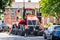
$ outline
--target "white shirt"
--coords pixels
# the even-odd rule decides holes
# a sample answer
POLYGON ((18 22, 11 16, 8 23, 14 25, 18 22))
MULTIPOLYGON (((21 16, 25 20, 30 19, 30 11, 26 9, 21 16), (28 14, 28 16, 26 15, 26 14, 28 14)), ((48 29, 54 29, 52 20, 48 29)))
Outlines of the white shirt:
POLYGON ((44 17, 42 17, 42 22, 44 25, 44 17))
POLYGON ((48 18, 47 21, 47 23, 50 23, 50 18, 48 18))

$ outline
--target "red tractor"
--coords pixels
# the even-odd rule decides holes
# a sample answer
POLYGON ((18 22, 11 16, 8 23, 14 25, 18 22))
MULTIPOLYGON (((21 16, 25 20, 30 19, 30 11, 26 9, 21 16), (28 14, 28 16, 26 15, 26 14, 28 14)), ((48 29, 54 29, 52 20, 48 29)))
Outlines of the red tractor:
POLYGON ((27 9, 24 10, 24 15, 23 13, 24 18, 25 19, 21 20, 20 21, 17 26, 17 24, 13 24, 11 29, 10 33, 17 35, 25 36, 26 35, 35 35, 36 36, 43 35, 43 29, 45 28, 40 26, 40 21, 38 17, 37 16, 39 15, 35 16, 35 12, 34 11, 36 10, 32 9, 27 8, 27 9))
POLYGON ((27 15, 26 19, 22 20, 20 20, 20 23, 19 21, 18 26, 15 24, 13 25, 11 33, 17 35, 25 36, 30 35, 38 36, 43 35, 43 27, 40 27, 40 23, 38 18, 35 16, 30 14, 28 15, 27 15))

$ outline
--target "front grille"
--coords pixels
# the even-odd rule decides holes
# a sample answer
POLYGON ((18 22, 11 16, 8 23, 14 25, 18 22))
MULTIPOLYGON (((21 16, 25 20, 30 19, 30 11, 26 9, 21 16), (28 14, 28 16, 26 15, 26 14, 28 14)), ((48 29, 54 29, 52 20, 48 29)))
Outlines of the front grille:
POLYGON ((34 28, 33 26, 27 26, 30 28, 28 28, 31 32, 32 30, 33 32, 34 28))

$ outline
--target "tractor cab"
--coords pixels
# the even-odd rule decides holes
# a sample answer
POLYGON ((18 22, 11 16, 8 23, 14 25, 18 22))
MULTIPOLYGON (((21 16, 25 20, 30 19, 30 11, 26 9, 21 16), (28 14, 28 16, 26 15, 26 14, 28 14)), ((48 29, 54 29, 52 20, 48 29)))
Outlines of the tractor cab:
POLYGON ((28 30, 28 34, 32 34, 38 36, 39 35, 43 35, 43 32, 41 26, 40 28, 40 23, 38 18, 35 16, 31 14, 27 16, 27 26, 26 24, 25 29, 26 29, 28 30))
POLYGON ((30 14, 34 15, 38 18, 40 23, 41 23, 41 19, 42 15, 41 17, 42 14, 35 9, 33 8, 25 8, 23 12, 23 19, 25 19, 27 14, 29 13, 30 14))
POLYGON ((34 29, 37 25, 40 29, 40 24, 38 18, 36 16, 32 15, 28 15, 27 18, 27 24, 28 28, 33 27, 34 29))
POLYGON ((28 30, 32 31, 39 30, 40 29, 40 25, 39 21, 35 20, 27 20, 27 22, 28 30))
POLYGON ((43 35, 42 27, 40 26, 40 22, 37 16, 35 16, 35 10, 30 8, 26 8, 25 10, 24 8, 23 15, 23 19, 19 21, 18 26, 19 27, 13 28, 11 32, 14 34, 16 34, 24 36, 25 34, 25 33, 29 35, 31 34, 34 35, 39 35, 37 36, 42 35, 43 35), (28 15, 27 16, 27 14, 28 14, 28 15))
POLYGON ((29 13, 35 15, 35 9, 31 8, 25 8, 23 14, 23 18, 26 18, 27 13, 29 13))

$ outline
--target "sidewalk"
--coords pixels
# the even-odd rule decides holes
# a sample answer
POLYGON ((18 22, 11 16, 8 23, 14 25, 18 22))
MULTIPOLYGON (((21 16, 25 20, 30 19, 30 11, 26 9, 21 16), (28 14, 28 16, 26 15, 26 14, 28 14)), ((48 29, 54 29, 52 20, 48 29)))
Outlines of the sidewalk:
POLYGON ((6 32, 1 32, 0 34, 0 38, 12 37, 20 37, 15 35, 10 35, 6 32))

